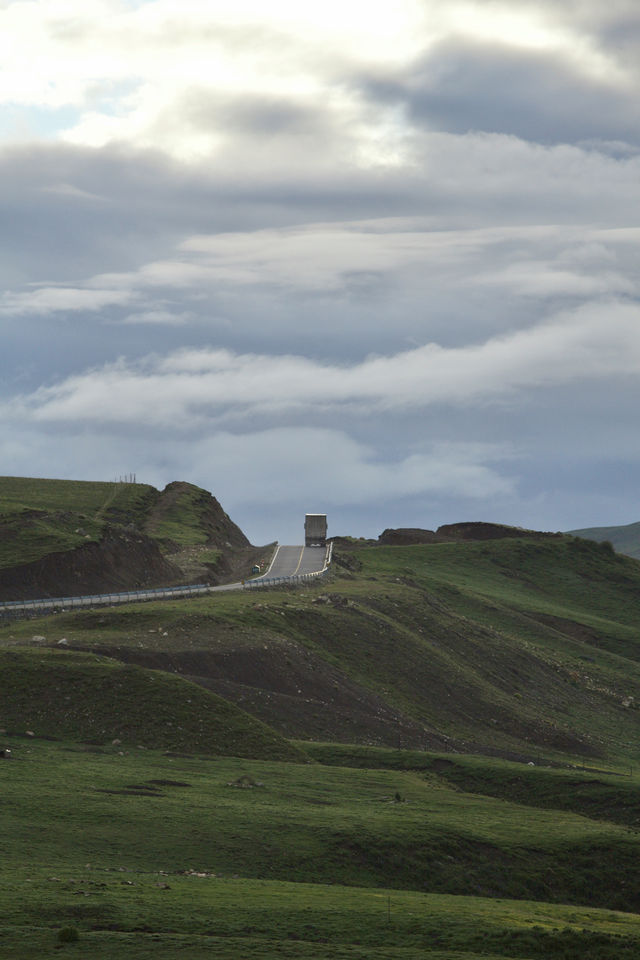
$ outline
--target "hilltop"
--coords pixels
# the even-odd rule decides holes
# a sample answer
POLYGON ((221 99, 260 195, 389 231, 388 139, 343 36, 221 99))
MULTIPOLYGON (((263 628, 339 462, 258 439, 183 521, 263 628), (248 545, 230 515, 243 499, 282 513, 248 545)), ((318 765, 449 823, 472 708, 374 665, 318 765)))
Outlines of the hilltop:
POLYGON ((570 531, 572 535, 599 542, 610 542, 617 552, 640 559, 640 521, 626 525, 602 527, 596 527, 570 531))
POLYGON ((186 482, 172 482, 162 492, 147 484, 94 482, 6 477, 0 477, 0 600, 103 592, 198 582, 217 583, 247 571, 263 550, 254 547, 209 492, 186 482))

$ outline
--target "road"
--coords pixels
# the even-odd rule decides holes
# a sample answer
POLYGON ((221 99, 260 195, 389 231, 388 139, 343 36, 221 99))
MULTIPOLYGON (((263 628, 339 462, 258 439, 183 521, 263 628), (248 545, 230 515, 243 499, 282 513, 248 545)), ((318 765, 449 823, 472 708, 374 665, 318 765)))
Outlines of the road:
POLYGON ((11 616, 27 611, 31 613, 71 610, 77 608, 145 601, 156 599, 180 598, 213 592, 243 589, 249 586, 267 585, 287 579, 320 573, 324 570, 327 553, 324 547, 307 547, 298 546, 278 546, 268 570, 263 576, 246 581, 222 585, 214 587, 202 584, 169 588, 133 591, 86 596, 55 598, 47 598, 22 601, 0 602, 0 616, 11 616))
POLYGON ((324 568, 326 551, 325 547, 306 547, 298 545, 292 546, 279 545, 269 568, 261 579, 267 579, 298 576, 308 574, 319 573, 324 568))

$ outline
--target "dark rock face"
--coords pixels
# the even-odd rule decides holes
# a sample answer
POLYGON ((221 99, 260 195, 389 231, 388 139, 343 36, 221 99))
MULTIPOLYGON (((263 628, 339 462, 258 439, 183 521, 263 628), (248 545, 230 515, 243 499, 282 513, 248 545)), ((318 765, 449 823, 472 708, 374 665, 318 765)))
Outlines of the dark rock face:
POLYGON ((435 532, 430 530, 415 528, 386 529, 379 537, 377 543, 383 545, 408 545, 458 541, 463 540, 474 540, 478 541, 511 538, 536 538, 558 536, 558 534, 546 533, 500 524, 484 522, 463 522, 439 526, 435 532))
POLYGON ((418 528, 399 528, 395 529, 386 529, 378 538, 378 543, 382 545, 396 545, 400 546, 407 545, 440 542, 442 538, 432 531, 418 528))
POLYGON ((142 534, 110 529, 101 541, 88 543, 70 551, 51 554, 39 560, 0 571, 0 600, 32 599, 129 590, 137 587, 158 586, 180 583, 181 571, 161 555, 158 545, 142 534))

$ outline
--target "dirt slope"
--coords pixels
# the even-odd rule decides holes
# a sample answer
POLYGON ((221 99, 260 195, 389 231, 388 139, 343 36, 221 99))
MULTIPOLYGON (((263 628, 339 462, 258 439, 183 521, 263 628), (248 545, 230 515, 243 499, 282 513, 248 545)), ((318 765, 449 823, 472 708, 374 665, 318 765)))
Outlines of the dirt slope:
POLYGON ((181 569, 163 556, 157 544, 142 534, 110 528, 100 542, 90 542, 73 550, 51 554, 39 560, 0 571, 0 600, 11 600, 69 596, 127 590, 139 587, 158 587, 180 582, 182 575, 181 569))

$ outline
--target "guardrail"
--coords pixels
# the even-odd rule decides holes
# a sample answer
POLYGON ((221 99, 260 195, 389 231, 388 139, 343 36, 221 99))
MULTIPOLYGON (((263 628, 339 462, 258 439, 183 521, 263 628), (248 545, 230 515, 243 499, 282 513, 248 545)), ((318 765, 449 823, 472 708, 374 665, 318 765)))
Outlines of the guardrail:
POLYGON ((31 614, 57 612, 67 612, 73 610, 133 602, 141 602, 162 599, 180 598, 199 595, 210 591, 210 586, 206 584, 191 585, 88 595, 72 597, 60 597, 0 602, 0 617, 14 618, 19 614, 31 614))
POLYGON ((306 582, 326 575, 331 562, 333 545, 331 542, 326 551, 323 570, 310 573, 290 576, 269 578, 265 577, 245 581, 240 584, 221 585, 217 587, 205 584, 170 587, 71 597, 42 598, 31 600, 0 601, 0 619, 19 619, 49 613, 67 612, 84 608, 93 608, 126 603, 141 602, 164 599, 178 599, 210 593, 241 588, 253 590, 263 587, 269 587, 306 582))
POLYGON ((294 584, 315 579, 323 576, 327 573, 327 568, 322 569, 324 570, 311 573, 294 575, 287 577, 261 578, 246 581, 242 586, 246 589, 257 589, 263 586, 271 586, 287 584, 294 584))

